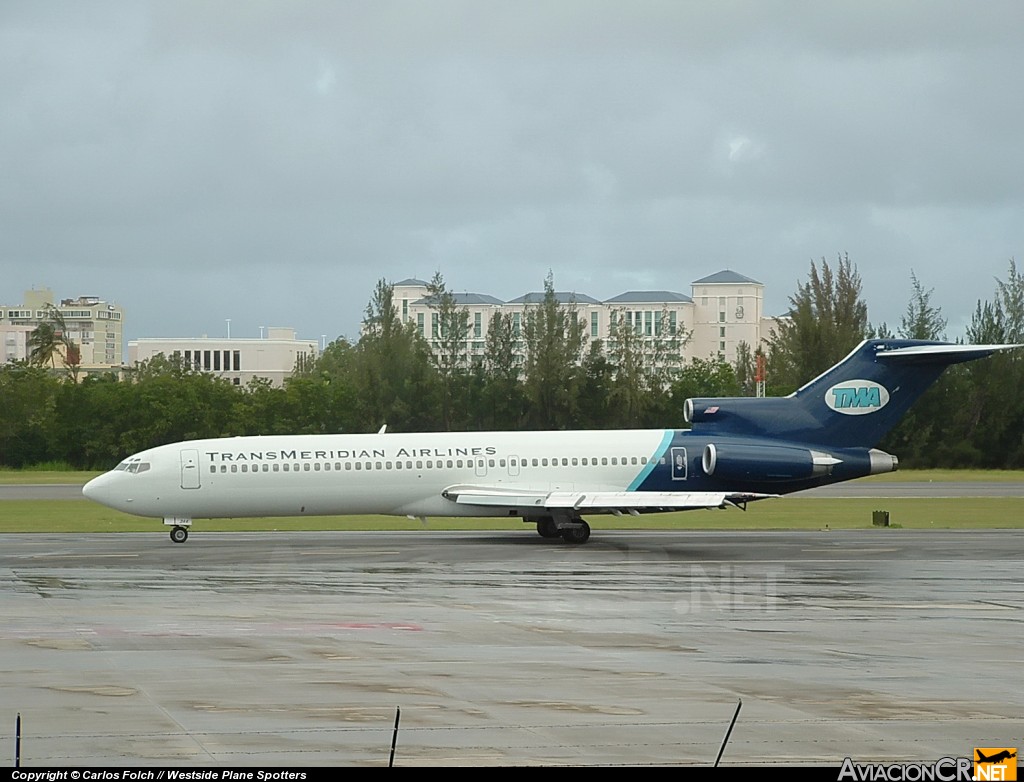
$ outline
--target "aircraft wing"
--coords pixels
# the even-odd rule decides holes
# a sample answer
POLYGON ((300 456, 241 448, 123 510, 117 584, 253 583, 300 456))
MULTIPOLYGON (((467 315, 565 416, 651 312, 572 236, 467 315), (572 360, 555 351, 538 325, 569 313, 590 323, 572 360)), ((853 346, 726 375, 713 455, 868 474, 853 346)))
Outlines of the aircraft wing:
POLYGON ((684 510, 744 505, 749 502, 779 495, 737 492, 636 492, 592 491, 529 491, 517 489, 465 485, 448 487, 442 494, 445 498, 461 505, 493 507, 505 507, 526 513, 536 514, 541 511, 570 510, 581 512, 637 515, 644 512, 684 510))

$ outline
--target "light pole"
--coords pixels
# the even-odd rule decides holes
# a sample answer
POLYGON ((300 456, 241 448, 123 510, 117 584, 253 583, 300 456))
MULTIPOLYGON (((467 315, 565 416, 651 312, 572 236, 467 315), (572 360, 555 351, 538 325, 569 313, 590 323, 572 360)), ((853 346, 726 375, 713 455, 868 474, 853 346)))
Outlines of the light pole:
POLYGON ((231 319, 227 317, 226 321, 227 325, 227 338, 230 339, 231 337, 230 327, 231 323, 231 319))

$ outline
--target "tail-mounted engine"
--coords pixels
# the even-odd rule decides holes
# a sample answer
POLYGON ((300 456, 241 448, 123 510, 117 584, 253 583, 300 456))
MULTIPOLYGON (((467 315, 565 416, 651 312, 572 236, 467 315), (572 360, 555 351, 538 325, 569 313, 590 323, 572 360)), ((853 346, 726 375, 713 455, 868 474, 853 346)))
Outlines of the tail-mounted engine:
POLYGON ((833 467, 843 461, 827 453, 800 447, 784 445, 729 443, 707 443, 702 454, 702 468, 706 475, 722 479, 751 482, 776 482, 795 481, 829 475, 833 467))

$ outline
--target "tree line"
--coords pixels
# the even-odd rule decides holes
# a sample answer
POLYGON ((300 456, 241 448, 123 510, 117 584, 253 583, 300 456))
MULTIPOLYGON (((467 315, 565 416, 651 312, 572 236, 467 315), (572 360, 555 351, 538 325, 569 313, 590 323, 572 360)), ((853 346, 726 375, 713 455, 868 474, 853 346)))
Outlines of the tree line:
MULTIPOLYGON (((186 365, 178 355, 160 356, 126 370, 123 376, 91 375, 79 379, 74 346, 61 370, 54 357, 69 355, 59 322, 47 321, 33 334, 31 360, 0 366, 0 467, 60 464, 80 469, 107 469, 129 454, 169 442, 210 437, 262 434, 372 432, 387 424, 390 431, 658 428, 683 428, 683 401, 689 397, 753 395, 757 346, 741 346, 734 364, 719 358, 680 359, 688 334, 663 322, 654 338, 640 335, 626 320, 613 319, 608 345, 588 338, 572 304, 558 301, 550 274, 545 282, 543 299, 516 324, 508 313, 494 316, 481 355, 474 361, 467 356, 468 316, 437 273, 428 287, 437 324, 435 345, 428 344, 413 323, 401 321, 388 282, 377 283, 364 314, 359 340, 335 339, 314 361, 303 361, 281 388, 258 378, 241 387, 186 365)), ((880 446, 900 456, 904 466, 1024 468, 1024 356, 1014 351, 950 369, 880 446)), ((928 289, 911 273, 911 297, 895 332, 885 323, 870 325, 857 270, 847 256, 812 264, 807 278, 789 298, 789 311, 764 349, 769 394, 786 395, 842 358, 864 338, 874 336, 945 340, 946 321, 928 289)), ((977 304, 965 341, 973 343, 1024 343, 1024 281, 1011 260, 1007 280, 997 280, 993 298, 977 304)))

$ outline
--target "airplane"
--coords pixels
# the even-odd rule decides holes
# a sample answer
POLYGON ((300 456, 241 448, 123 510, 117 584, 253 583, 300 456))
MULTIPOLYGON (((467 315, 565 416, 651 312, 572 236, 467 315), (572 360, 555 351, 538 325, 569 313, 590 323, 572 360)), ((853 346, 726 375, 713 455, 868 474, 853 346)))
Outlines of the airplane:
POLYGON ((1008 750, 1003 750, 990 757, 983 754, 980 750, 976 748, 975 752, 977 756, 976 762, 990 763, 997 764, 1003 761, 1016 757, 1016 752, 1012 752, 1008 750))
POLYGON ((689 429, 409 433, 343 434, 249 436, 185 441, 151 448, 131 456, 83 486, 85 497, 132 515, 162 518, 174 543, 186 542, 193 519, 364 514, 413 517, 520 517, 542 536, 580 545, 592 534, 584 515, 638 516, 645 513, 736 507, 745 509, 748 503, 814 487, 897 470, 898 458, 874 447, 948 365, 978 359, 1021 345, 967 345, 915 340, 875 339, 863 341, 843 360, 787 397, 690 398, 683 405, 689 429))

